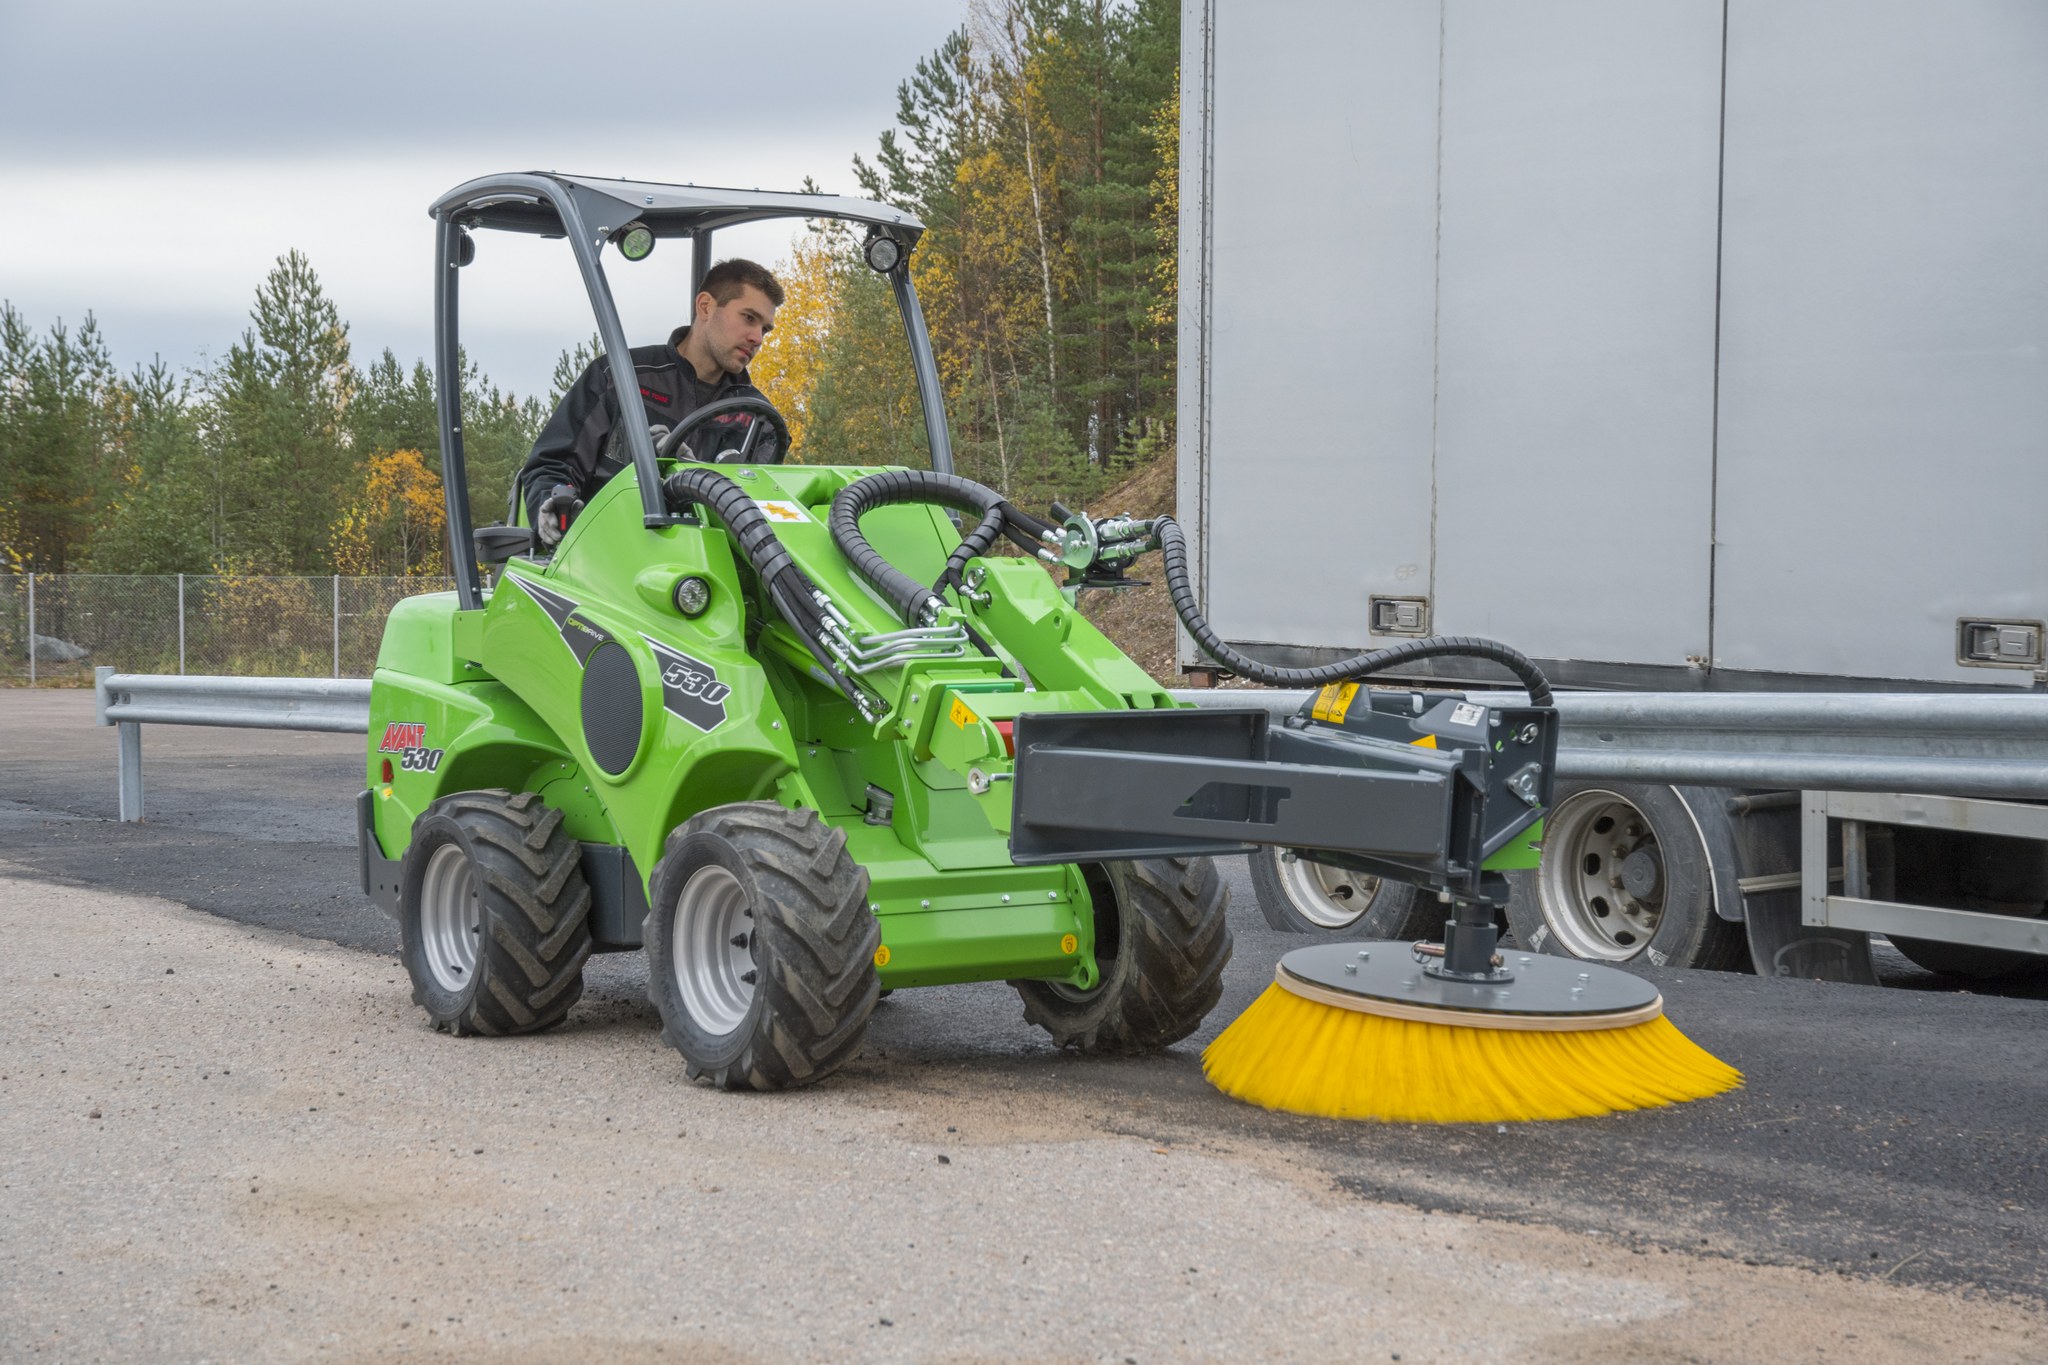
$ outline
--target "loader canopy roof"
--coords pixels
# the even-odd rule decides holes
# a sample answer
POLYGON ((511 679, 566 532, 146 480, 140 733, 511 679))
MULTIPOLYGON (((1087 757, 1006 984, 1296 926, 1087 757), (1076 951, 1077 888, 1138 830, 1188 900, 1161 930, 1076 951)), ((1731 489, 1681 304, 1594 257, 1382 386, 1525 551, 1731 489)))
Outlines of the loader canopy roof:
POLYGON ((565 234, 555 197, 571 195, 584 222, 600 236, 635 220, 647 224, 657 237, 680 237, 770 218, 833 218, 873 225, 899 238, 907 248, 922 234, 922 224, 912 214, 877 202, 846 197, 665 184, 539 172, 497 174, 467 182, 444 194, 429 210, 433 217, 453 216, 464 225, 558 236, 565 234))

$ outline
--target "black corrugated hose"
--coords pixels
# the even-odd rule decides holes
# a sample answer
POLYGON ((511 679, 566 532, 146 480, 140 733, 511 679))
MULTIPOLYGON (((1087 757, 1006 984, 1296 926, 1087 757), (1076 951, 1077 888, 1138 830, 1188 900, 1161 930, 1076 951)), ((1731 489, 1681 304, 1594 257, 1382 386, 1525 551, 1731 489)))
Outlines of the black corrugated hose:
POLYGON ((1467 657, 1492 661, 1510 670, 1528 691, 1533 705, 1551 706, 1553 693, 1545 675, 1527 656, 1505 644, 1477 637, 1437 637, 1420 639, 1365 653, 1314 668, 1284 668, 1265 665, 1234 650, 1217 636, 1196 605, 1187 569, 1185 536, 1171 517, 1158 517, 1153 526, 1159 543, 1167 586, 1176 610, 1194 639, 1210 656, 1234 672, 1254 682, 1277 687, 1318 687, 1357 678, 1432 657, 1467 657))
POLYGON ((917 625, 943 603, 938 593, 959 583, 959 575, 969 560, 986 553, 1000 533, 1030 552, 1045 548, 1039 534, 1055 528, 1014 506, 992 489, 956 475, 914 470, 893 470, 863 477, 843 489, 833 501, 828 524, 833 539, 856 572, 889 602, 908 624, 917 625), (859 518, 876 507, 907 503, 935 505, 981 514, 982 520, 950 555, 944 572, 935 584, 928 587, 893 566, 869 544, 859 529, 859 518))
POLYGON ((839 665, 821 645, 822 613, 812 596, 815 586, 777 539, 774 529, 752 495, 729 477, 705 465, 684 464, 662 482, 667 503, 673 510, 691 502, 705 503, 716 514, 751 562, 773 604, 820 662, 839 681, 843 691, 854 685, 842 675, 839 665))
MULTIPOLYGON (((938 592, 959 582, 958 575, 970 558, 985 553, 1000 533, 1034 553, 1045 546, 1038 535, 1055 527, 1014 507, 993 490, 960 476, 902 469, 867 476, 845 487, 835 499, 828 519, 832 538, 858 574, 888 600, 908 623, 915 624, 942 603, 938 592), (981 522, 949 557, 946 572, 929 588, 888 563, 860 534, 858 518, 872 508, 899 503, 935 504, 984 515, 981 522)), ((1231 648, 1210 627, 1195 601, 1187 570, 1185 536, 1171 517, 1159 517, 1153 524, 1173 605, 1194 639, 1213 659, 1248 680, 1275 687, 1316 687, 1363 677, 1432 657, 1480 658, 1502 665, 1524 684, 1534 705, 1551 705, 1552 691, 1547 678, 1528 657, 1503 643, 1472 637, 1436 637, 1411 641, 1312 668, 1291 669, 1265 665, 1231 648)))

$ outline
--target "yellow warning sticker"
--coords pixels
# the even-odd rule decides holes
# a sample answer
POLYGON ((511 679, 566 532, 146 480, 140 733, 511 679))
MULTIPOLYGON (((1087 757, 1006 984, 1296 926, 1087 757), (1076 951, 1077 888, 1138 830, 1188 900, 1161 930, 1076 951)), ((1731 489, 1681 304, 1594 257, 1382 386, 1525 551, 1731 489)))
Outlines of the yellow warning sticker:
POLYGON ((874 965, 878 967, 886 967, 891 959, 891 953, 889 947, 885 944, 878 946, 873 956, 874 965))
POLYGON ((1432 735, 1426 735, 1411 742, 1411 747, 1420 747, 1434 749, 1439 747, 1436 736, 1432 735))
POLYGON ((1356 682, 1328 684, 1320 689, 1311 713, 1313 719, 1335 724, 1344 723, 1348 710, 1359 690, 1360 684, 1356 682))
POLYGON ((978 723, 979 717, 957 695, 952 701, 949 713, 949 717, 956 726, 962 728, 978 723))
POLYGON ((1073 955, 1078 949, 1078 940, 1076 935, 1070 933, 1062 937, 1060 944, 1062 953, 1066 955, 1073 955))

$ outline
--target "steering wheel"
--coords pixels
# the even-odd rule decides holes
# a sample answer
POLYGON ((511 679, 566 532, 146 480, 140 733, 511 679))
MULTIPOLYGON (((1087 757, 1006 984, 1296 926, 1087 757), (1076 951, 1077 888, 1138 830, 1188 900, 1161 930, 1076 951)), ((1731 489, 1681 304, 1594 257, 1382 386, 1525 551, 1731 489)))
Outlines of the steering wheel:
POLYGON ((686 435, 711 419, 727 413, 746 412, 754 417, 738 452, 716 452, 709 463, 782 463, 793 444, 786 420, 764 395, 754 391, 736 394, 699 407, 679 421, 657 444, 656 454, 664 459, 670 457, 683 445, 686 435), (771 459, 750 460, 749 456, 757 443, 764 420, 775 439, 775 451, 771 459))

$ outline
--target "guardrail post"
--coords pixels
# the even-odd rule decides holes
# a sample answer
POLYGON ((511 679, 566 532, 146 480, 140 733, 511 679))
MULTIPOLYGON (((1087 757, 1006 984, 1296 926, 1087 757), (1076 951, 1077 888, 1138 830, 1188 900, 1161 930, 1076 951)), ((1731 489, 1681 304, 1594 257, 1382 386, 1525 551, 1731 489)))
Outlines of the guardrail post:
POLYGON ((138 722, 117 722, 119 787, 119 820, 125 823, 137 823, 143 821, 143 796, 141 726, 138 722))
POLYGON ((32 570, 27 576, 27 621, 29 677, 29 686, 34 687, 37 682, 36 617, 35 588, 35 574, 32 570))
POLYGON ((178 576, 177 609, 178 670, 180 677, 186 674, 186 619, 185 574, 181 572, 178 576))
POLYGON ((337 679, 341 676, 339 666, 340 660, 341 622, 339 582, 339 575, 335 574, 332 581, 333 645, 333 667, 332 676, 337 679))

